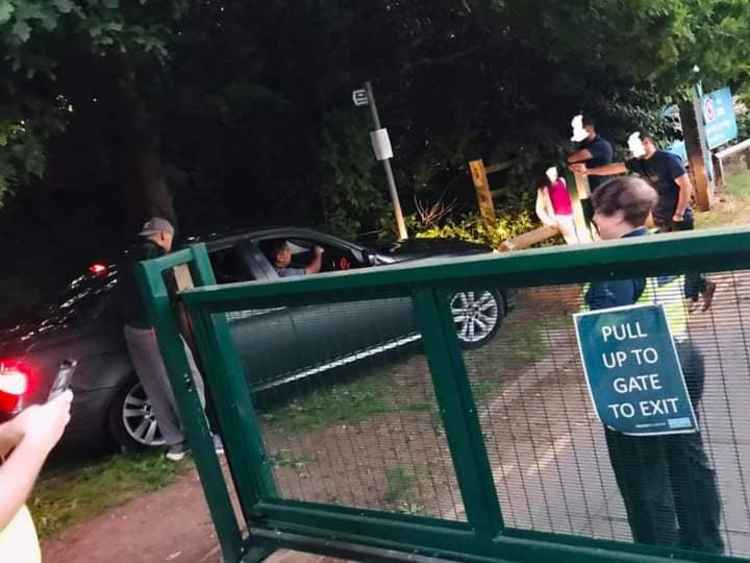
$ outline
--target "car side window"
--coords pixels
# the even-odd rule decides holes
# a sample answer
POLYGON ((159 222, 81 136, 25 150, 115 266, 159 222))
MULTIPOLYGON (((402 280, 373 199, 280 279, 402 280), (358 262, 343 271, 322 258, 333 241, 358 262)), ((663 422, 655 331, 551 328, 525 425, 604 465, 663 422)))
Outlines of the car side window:
POLYGON ((215 251, 210 254, 210 258, 216 279, 218 284, 231 283, 246 281, 253 281, 255 278, 249 271, 236 247, 235 246, 215 251))
POLYGON ((321 246, 324 250, 321 272, 349 270, 366 266, 361 261, 350 249, 307 239, 292 239, 287 242, 292 250, 292 265, 295 267, 303 267, 309 263, 313 258, 313 250, 314 246, 321 246))

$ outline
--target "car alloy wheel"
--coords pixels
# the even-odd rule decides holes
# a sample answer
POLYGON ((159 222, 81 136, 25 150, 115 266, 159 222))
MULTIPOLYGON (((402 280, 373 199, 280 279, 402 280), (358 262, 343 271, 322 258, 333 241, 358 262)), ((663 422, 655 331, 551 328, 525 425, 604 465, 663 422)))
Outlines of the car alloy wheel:
POLYGON ((149 400, 141 383, 137 382, 130 389, 124 399, 122 409, 122 420, 124 428, 129 437, 142 446, 153 447, 164 445, 165 441, 161 434, 156 417, 149 400))
POLYGON ((481 290, 477 291, 461 291, 454 294, 449 303, 456 327, 458 339, 464 346, 479 346, 483 344, 493 336, 502 321, 503 312, 501 299, 496 292, 488 290, 481 290))

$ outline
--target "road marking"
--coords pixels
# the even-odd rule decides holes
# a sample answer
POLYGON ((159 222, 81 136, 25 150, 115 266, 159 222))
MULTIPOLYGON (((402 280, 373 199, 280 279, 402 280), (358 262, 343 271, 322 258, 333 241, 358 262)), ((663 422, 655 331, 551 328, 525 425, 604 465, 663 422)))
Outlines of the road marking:
POLYGON ((570 434, 566 434, 556 439, 551 447, 530 469, 526 471, 525 475, 529 478, 544 470, 556 457, 572 443, 572 438, 570 434))

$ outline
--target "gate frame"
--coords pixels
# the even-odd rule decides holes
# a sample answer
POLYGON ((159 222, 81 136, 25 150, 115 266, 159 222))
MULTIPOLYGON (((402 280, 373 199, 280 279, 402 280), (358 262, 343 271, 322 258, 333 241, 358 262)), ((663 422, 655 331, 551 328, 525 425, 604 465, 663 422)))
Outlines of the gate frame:
POLYGON ((630 239, 562 249, 548 248, 501 255, 473 257, 394 266, 361 272, 332 273, 270 282, 252 282, 217 287, 204 243, 138 265, 136 272, 159 342, 226 562, 260 561, 277 547, 300 548, 323 554, 364 557, 368 560, 414 560, 415 554, 476 562, 505 560, 526 561, 662 563, 684 561, 712 563, 742 561, 747 559, 671 548, 505 527, 474 401, 446 297, 451 288, 493 284, 517 287, 589 282, 615 278, 703 271, 725 271, 750 268, 750 228, 678 233, 639 240, 630 239), (283 305, 287 306, 392 297, 411 293, 468 521, 462 522, 276 498, 271 461, 265 451, 261 430, 230 335, 224 312, 245 308, 283 305), (165 270, 187 263, 197 286, 177 294, 193 322, 206 384, 212 391, 230 469, 230 480, 238 494, 244 527, 232 509, 229 492, 195 388, 191 381, 177 323, 163 279, 165 270))

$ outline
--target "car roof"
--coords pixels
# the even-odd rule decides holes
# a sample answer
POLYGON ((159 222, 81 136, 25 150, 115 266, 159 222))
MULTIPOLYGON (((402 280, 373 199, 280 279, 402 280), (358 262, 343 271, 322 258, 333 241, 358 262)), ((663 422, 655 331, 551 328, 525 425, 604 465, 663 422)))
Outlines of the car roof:
POLYGON ((204 235, 191 235, 180 240, 179 247, 184 247, 189 245, 204 242, 210 251, 214 251, 229 247, 244 239, 268 239, 311 238, 324 240, 328 239, 332 242, 336 242, 362 249, 362 245, 307 227, 283 226, 275 226, 256 229, 235 229, 225 232, 215 232, 204 235))

